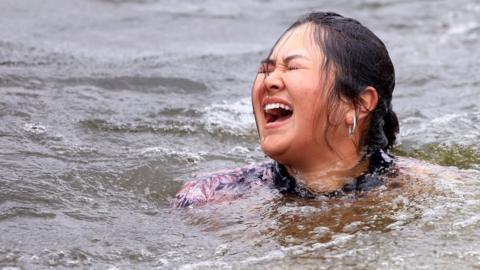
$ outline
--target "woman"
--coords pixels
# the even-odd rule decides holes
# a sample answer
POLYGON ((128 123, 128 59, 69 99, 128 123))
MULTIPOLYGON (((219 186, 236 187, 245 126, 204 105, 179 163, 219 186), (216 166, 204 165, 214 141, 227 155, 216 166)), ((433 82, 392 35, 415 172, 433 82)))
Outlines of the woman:
POLYGON ((393 167, 393 159, 386 153, 394 143, 399 130, 397 118, 391 107, 391 100, 395 82, 394 67, 383 42, 369 30, 357 21, 334 13, 317 12, 309 14, 294 23, 277 41, 266 59, 262 61, 252 89, 252 104, 262 149, 273 161, 209 175, 185 184, 176 196, 174 207, 198 206, 209 202, 235 199, 246 194, 257 187, 270 186, 282 193, 291 193, 306 197, 314 197, 319 195, 332 196, 352 192, 362 192, 381 185, 393 167))

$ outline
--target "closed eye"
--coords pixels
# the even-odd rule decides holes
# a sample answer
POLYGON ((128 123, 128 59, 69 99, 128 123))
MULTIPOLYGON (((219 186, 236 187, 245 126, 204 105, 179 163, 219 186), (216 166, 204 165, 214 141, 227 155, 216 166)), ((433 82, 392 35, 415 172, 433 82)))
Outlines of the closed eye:
POLYGON ((286 70, 297 70, 301 68, 298 66, 290 66, 286 68, 288 69, 286 70))

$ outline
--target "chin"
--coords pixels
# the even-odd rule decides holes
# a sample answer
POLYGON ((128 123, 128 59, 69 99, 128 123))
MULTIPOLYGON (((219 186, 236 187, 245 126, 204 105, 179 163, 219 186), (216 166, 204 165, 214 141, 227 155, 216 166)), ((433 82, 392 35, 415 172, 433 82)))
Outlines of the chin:
POLYGON ((271 158, 276 161, 283 164, 289 159, 285 158, 288 156, 288 147, 285 145, 281 145, 281 143, 275 143, 277 144, 263 142, 261 145, 261 148, 264 153, 271 158))

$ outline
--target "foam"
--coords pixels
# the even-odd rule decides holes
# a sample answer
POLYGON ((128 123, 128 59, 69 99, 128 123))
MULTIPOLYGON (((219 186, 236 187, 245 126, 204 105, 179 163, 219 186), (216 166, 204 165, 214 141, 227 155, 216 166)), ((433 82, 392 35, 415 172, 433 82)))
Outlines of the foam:
POLYGON ((145 148, 139 151, 139 154, 143 156, 154 157, 174 158, 180 161, 185 161, 190 162, 197 163, 204 160, 203 156, 207 153, 203 153, 205 152, 193 153, 188 151, 182 150, 176 150, 168 148, 157 146, 159 147, 151 147, 145 148))
POLYGON ((244 98, 234 102, 229 102, 225 101, 221 103, 211 105, 205 108, 204 113, 204 125, 207 132, 215 134, 219 132, 237 136, 244 136, 249 135, 255 132, 255 123, 251 105, 250 98, 244 98))

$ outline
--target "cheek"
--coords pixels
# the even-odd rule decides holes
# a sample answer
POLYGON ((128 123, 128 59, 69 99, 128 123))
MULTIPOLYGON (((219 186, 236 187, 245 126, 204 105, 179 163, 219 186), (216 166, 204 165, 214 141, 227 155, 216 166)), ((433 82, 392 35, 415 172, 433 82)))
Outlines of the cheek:
POLYGON ((263 113, 263 109, 261 107, 262 94, 265 93, 264 88, 263 79, 258 77, 261 77, 261 75, 258 75, 253 84, 251 92, 251 98, 252 108, 256 124, 257 124, 257 130, 258 128, 258 123, 260 115, 263 113))
POLYGON ((319 137, 323 137, 326 130, 329 124, 327 110, 328 105, 327 101, 321 92, 318 89, 310 91, 306 91, 300 97, 302 101, 301 106, 302 129, 304 130, 304 135, 311 137, 315 140, 319 140, 319 137))
POLYGON ((253 102, 258 101, 262 92, 264 92, 264 86, 263 79, 261 75, 257 75, 256 79, 255 79, 253 84, 251 93, 252 99, 253 102))

